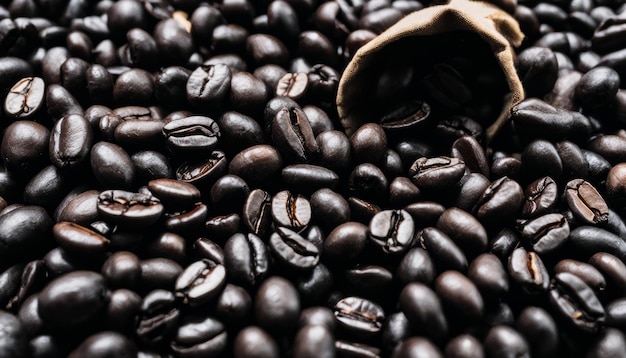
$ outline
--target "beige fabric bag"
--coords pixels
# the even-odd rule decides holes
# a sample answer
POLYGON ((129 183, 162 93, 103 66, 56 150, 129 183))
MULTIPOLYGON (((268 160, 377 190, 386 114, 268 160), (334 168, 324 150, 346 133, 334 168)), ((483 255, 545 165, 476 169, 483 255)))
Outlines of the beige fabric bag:
POLYGON ((429 37, 449 33, 453 34, 459 31, 473 32, 488 44, 485 48, 490 49, 495 59, 494 63, 499 64, 510 92, 502 98, 493 100, 502 102, 502 109, 499 116, 485 127, 487 143, 491 140, 498 130, 508 119, 511 107, 523 99, 524 95, 522 85, 515 71, 513 46, 518 47, 524 38, 518 24, 511 15, 488 3, 465 0, 453 0, 448 4, 429 7, 415 12, 408 15, 358 50, 346 68, 339 83, 337 102, 339 117, 346 132, 349 136, 365 122, 378 122, 381 118, 373 118, 377 104, 370 96, 376 83, 376 68, 383 66, 394 66, 389 56, 397 56, 403 54, 416 56, 417 62, 420 51, 435 51, 446 46, 444 42, 429 49, 409 48, 429 37), (391 55, 388 49, 394 47, 395 52, 391 55), (405 41, 406 45, 397 45, 401 41, 405 41), (419 37, 416 42, 409 37, 419 37), (404 48, 398 53, 398 47, 404 48))

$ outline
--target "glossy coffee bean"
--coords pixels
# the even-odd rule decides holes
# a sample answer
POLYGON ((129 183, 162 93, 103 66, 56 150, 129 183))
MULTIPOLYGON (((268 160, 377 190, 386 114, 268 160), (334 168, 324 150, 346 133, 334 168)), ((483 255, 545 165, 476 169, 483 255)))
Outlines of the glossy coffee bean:
POLYGON ((201 355, 207 357, 218 357, 223 353, 227 345, 227 333, 223 324, 214 318, 201 316, 186 319, 178 328, 173 340, 170 345, 173 352, 181 357, 192 357, 201 355))
POLYGON ((52 231, 55 238, 58 244, 67 251, 79 255, 94 256, 98 256, 104 253, 108 248, 110 242, 107 238, 88 228, 69 222, 59 222, 53 226, 52 231))
POLYGON ((336 303, 333 309, 338 326, 353 334, 363 336, 369 336, 380 331, 385 317, 385 313, 381 307, 376 303, 363 298, 350 296, 342 299, 336 303))
POLYGON ((131 355, 137 354, 137 347, 129 338, 124 335, 117 332, 109 331, 104 331, 90 336, 71 352, 68 357, 72 357, 72 358, 85 356, 96 357, 101 357, 131 355))
POLYGON ((408 356, 415 356, 426 357, 439 358, 443 357, 443 355, 437 346, 427 339, 420 337, 413 337, 404 341, 395 348, 393 352, 391 357, 396 358, 408 356))
POLYGON ((600 194, 593 185, 588 182, 581 179, 575 179, 567 183, 565 191, 568 205, 576 217, 580 219, 587 224, 601 224, 608 221, 609 210, 606 203, 600 194))
POLYGON ((135 193, 118 190, 108 190, 99 194, 97 204, 98 212, 105 218, 116 224, 128 227, 146 227, 151 225, 158 220, 163 212, 163 206, 157 198, 149 194, 135 193))
POLYGON ((553 308, 570 324, 583 331, 590 332, 597 332, 600 325, 605 321, 605 312, 603 307, 591 288, 583 281, 575 275, 565 272, 555 274, 555 280, 550 291, 550 302, 553 308), (580 314, 575 314, 575 312, 580 312, 580 314))
POLYGON ((157 289, 147 294, 143 299, 141 303, 140 309, 136 317, 135 333, 138 339, 145 344, 157 344, 170 339, 178 326, 180 321, 180 312, 176 305, 176 300, 175 295, 171 292, 164 290, 157 289))
POLYGON ((323 247, 322 258, 335 264, 346 265, 354 261, 362 252, 365 248, 369 240, 368 235, 368 227, 362 223, 350 221, 339 225, 328 234, 323 247))
POLYGON ((480 341, 476 338, 470 334, 461 334, 449 341, 445 347, 444 353, 446 357, 455 358, 468 358, 472 357, 481 358, 485 356, 484 350, 480 341))
POLYGON ((248 326, 239 331, 235 339, 233 357, 240 358, 247 357, 253 354, 258 356, 260 358, 276 358, 280 356, 278 345, 270 335, 266 331, 259 327, 253 326, 248 326))
POLYGON ((269 237, 269 250, 276 259, 288 267, 301 270, 309 270, 315 266, 319 261, 320 256, 317 247, 313 244, 295 232, 285 227, 278 227, 274 233, 269 237))
POLYGON ((132 184, 135 178, 135 171, 130 157, 126 151, 119 146, 112 143, 101 141, 93 145, 90 155, 90 161, 93 173, 96 178, 101 185, 108 188, 129 188, 132 184))
POLYGON ((525 198, 522 209, 522 213, 524 217, 533 217, 548 213, 553 210, 557 203, 557 197, 558 193, 557 186, 553 179, 549 177, 543 177, 538 179, 537 179, 527 186, 524 192, 525 198))
POLYGON ((569 236, 570 230, 568 222, 563 215, 556 213, 544 215, 528 221, 523 224, 521 232, 522 238, 527 240, 531 243, 533 250, 540 254, 548 253, 553 251, 565 244, 569 236))
POLYGON ((269 193, 261 189, 256 189, 250 192, 244 204, 242 215, 243 222, 251 232, 256 235, 263 236, 268 228, 270 224, 272 212, 272 202, 269 193))
POLYGON ((15 118, 28 118, 34 115, 42 106, 44 102, 45 90, 45 82, 39 77, 27 77, 20 80, 11 87, 4 103, 4 109, 6 114, 15 118))
POLYGON ((527 343, 521 334, 511 327, 500 325, 491 328, 484 339, 483 346, 488 357, 506 357, 512 354, 514 354, 519 357, 530 357, 530 350, 527 343))
POLYGON ((522 246, 513 250, 508 262, 508 271, 511 278, 516 284, 520 285, 525 293, 532 295, 543 293, 548 289, 550 282, 550 278, 547 270, 541 258, 534 252, 528 252, 522 246))
POLYGON ((436 227, 445 233, 468 255, 478 252, 482 252, 487 247, 487 234, 483 226, 478 220, 468 213, 462 210, 455 208, 450 208, 443 212, 439 217, 437 221, 436 227))
POLYGON ((49 246, 50 230, 53 225, 52 220, 43 208, 38 206, 21 206, 12 211, 0 216, 0 242, 2 243, 0 251, 0 255, 7 264, 12 264, 22 258, 29 258, 46 251, 49 246))
POLYGON ((22 171, 35 169, 41 165, 43 160, 47 157, 47 147, 50 135, 50 131, 42 125, 32 121, 21 120, 11 123, 5 130, 0 147, 0 152, 6 166, 17 168, 22 171))
POLYGON ((141 269, 140 260, 136 255, 131 252, 125 251, 118 251, 113 254, 106 260, 102 266, 101 272, 110 287, 117 288, 124 288, 133 289, 139 282, 141 275, 141 269))
POLYGON ((385 253, 396 253, 404 251, 412 245, 415 235, 415 226, 412 218, 410 214, 403 210, 385 210, 375 215, 370 222, 369 227, 369 233, 370 237, 374 243, 382 248, 385 253))
POLYGON ((28 355, 27 351, 29 350, 26 332, 21 321, 14 315, 5 311, 0 311, 0 323, 1 321, 5 332, 0 340, 0 351, 3 357, 15 357, 28 355))
POLYGON ((228 170, 229 174, 237 175, 249 183, 262 183, 266 182, 279 173, 283 165, 283 159, 281 154, 273 147, 269 145, 257 145, 243 150, 233 157, 229 165, 228 170))
POLYGON ((224 245, 224 265, 228 272, 229 277, 234 281, 246 286, 254 286, 262 280, 269 270, 269 260, 268 249, 259 237, 251 233, 248 234, 236 233, 228 239, 224 245))
POLYGON ((597 292, 601 292, 605 291, 607 284, 605 278, 601 272, 596 268, 593 265, 572 259, 563 259, 556 264, 554 268, 555 273, 566 272, 573 274, 582 280, 597 292))
POLYGON ((272 123, 272 138, 283 155, 288 159, 302 163, 314 161, 318 154, 318 146, 305 113, 297 107, 291 108, 284 108, 278 111, 272 123))
POLYGON ((269 330, 277 332, 284 332, 288 331, 296 326, 301 307, 300 300, 298 293, 294 286, 287 280, 278 276, 272 276, 263 281, 259 287, 256 295, 255 304, 255 315, 259 324, 269 330))
POLYGON ((52 281, 43 289, 39 295, 38 306, 38 311, 45 323, 55 326, 68 327, 89 322, 93 320, 105 306, 107 299, 107 290, 103 276, 97 273, 88 271, 75 271, 61 276, 52 281))
POLYGON ((77 115, 68 115, 58 120, 53 128, 50 136, 49 153, 52 163, 59 168, 71 168, 80 165, 87 157, 93 141, 93 137, 92 128, 84 117, 77 115))
POLYGON ((228 165, 225 153, 219 150, 214 150, 213 152, 201 159, 195 159, 184 162, 177 168, 175 174, 177 179, 196 185, 211 185, 228 170, 228 165))
POLYGON ((176 281, 175 287, 177 294, 183 297, 183 302, 187 303, 191 306, 199 306, 204 304, 217 295, 225 284, 226 270, 224 266, 207 260, 197 261, 189 265, 180 275, 176 281))
POLYGON ((441 301, 437 294, 429 287, 420 283, 409 283, 403 289, 399 298, 399 303, 400 307, 414 328, 431 338, 438 341, 444 339, 448 333, 448 324, 441 301))
POLYGON ((412 165, 409 171, 409 176, 413 182, 418 188, 426 190, 435 190, 450 187, 462 177, 465 171, 465 164, 457 158, 442 157, 430 158, 423 157, 416 160, 412 165))
POLYGON ((272 218, 276 226, 283 227, 296 232, 301 232, 307 227, 311 219, 311 206, 309 201, 304 197, 299 195, 295 195, 288 191, 282 191, 273 196, 271 203, 271 210, 272 218))

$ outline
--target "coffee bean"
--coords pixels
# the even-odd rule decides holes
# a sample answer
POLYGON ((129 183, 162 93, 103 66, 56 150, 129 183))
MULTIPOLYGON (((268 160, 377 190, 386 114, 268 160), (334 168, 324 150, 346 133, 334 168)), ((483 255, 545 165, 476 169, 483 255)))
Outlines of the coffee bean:
POLYGON ((301 328, 296 335, 294 342, 294 356, 306 358, 311 357, 332 357, 335 353, 335 342, 332 332, 326 327, 322 325, 309 325, 301 328))
POLYGON ((467 255, 471 255, 477 252, 482 252, 486 247, 488 242, 487 238, 487 234, 481 223, 468 213, 462 210, 455 208, 450 208, 443 212, 439 217, 435 226, 449 236, 467 255))
POLYGON ((103 187, 112 188, 129 188, 132 184, 135 178, 135 170, 130 157, 126 151, 119 146, 112 143, 102 141, 94 144, 91 150, 90 157, 91 167, 94 175, 98 181, 103 187))
POLYGON ((524 217, 533 217, 548 213, 557 205, 557 186, 553 179, 549 177, 543 177, 532 182, 526 189, 524 193, 525 199, 522 209, 522 213, 524 217))
POLYGON ((524 223, 521 232, 522 237, 531 243, 533 250, 540 254, 548 253, 557 249, 567 241, 570 231, 569 225, 566 219, 561 214, 554 213, 541 216, 524 223))
POLYGON ((570 273, 578 277, 597 292, 604 292, 607 286, 605 278, 600 271, 590 264, 571 259, 563 259, 556 264, 554 268, 554 273, 566 272, 570 273))
POLYGON ((568 205, 572 211, 576 216, 587 224, 601 224, 608 221, 608 206, 598 191, 588 182, 581 179, 575 179, 567 183, 565 192, 568 205))
POLYGON ((50 135, 50 131, 41 124, 27 120, 19 120, 10 124, 5 130, 0 147, 0 151, 3 159, 6 166, 23 171, 33 170, 39 168, 46 157, 48 144, 50 135))
POLYGON ((589 263, 598 270, 607 281, 607 288, 609 291, 620 292, 626 292, 626 264, 615 256, 605 252, 600 252, 595 254, 589 259, 589 263))
POLYGON ((176 298, 174 293, 164 290, 157 289, 147 294, 143 299, 141 303, 140 309, 136 317, 135 333, 140 342, 147 344, 158 344, 169 339, 173 334, 179 324, 181 316, 180 310, 176 306, 176 298))
POLYGON ((380 331, 385 318, 385 314, 382 308, 377 304, 364 298, 356 297, 345 297, 335 304, 333 309, 338 326, 354 334, 364 336, 369 336, 380 331))
POLYGON ((29 355, 28 354, 29 347, 25 328, 23 323, 14 315, 8 312, 2 311, 0 314, 0 321, 5 329, 4 328, 5 333, 0 341, 0 349, 5 357, 29 355))
POLYGON ((299 162, 310 162, 316 159, 318 152, 318 146, 305 113, 300 109, 296 107, 284 108, 278 111, 272 122, 272 137, 281 153, 287 158, 299 162))
POLYGON ((311 206, 308 200, 302 196, 298 195, 294 195, 288 191, 281 191, 272 197, 271 208, 271 212, 274 223, 280 227, 284 227, 297 232, 303 231, 307 226, 311 219, 311 206))
POLYGON ((382 248, 385 253, 395 253, 404 251, 412 245, 415 236, 413 219, 409 213, 403 210, 385 210, 375 215, 370 222, 369 227, 369 235, 373 242, 382 248))
POLYGON ((491 328, 484 339, 483 345, 485 352, 488 357, 505 357, 511 354, 513 354, 519 357, 530 357, 530 350, 527 343, 521 335, 513 328, 503 325, 499 325, 491 328))
POLYGON ((45 83, 40 77, 26 77, 14 84, 7 95, 4 105, 5 112, 12 117, 17 118, 29 118, 39 111, 44 102, 45 88, 45 83))
POLYGON ((143 227, 150 226, 160 218, 163 211, 163 206, 157 198, 147 194, 135 193, 117 190, 108 190, 99 194, 97 207, 100 214, 117 224, 125 226, 136 226, 143 227))
POLYGON ((605 312, 603 307, 591 288, 584 283, 581 279, 574 275, 566 272, 555 274, 554 282, 550 290, 550 302, 554 309, 570 324, 581 330, 588 332, 598 332, 600 325, 604 322, 605 316, 605 312))
POLYGON ((463 176, 466 168, 463 162, 456 158, 443 157, 429 158, 423 157, 416 160, 412 165, 409 171, 409 176, 415 185, 421 189, 431 191, 452 186, 455 183, 463 176))
POLYGON ((224 265, 216 264, 208 260, 201 261, 197 261, 189 265, 181 274, 176 281, 175 287, 177 294, 183 297, 183 302, 188 304, 193 307, 202 305, 206 303, 216 296, 221 290, 225 283, 226 271, 224 265))
POLYGON ((534 252, 528 252, 522 246, 513 250, 508 262, 508 271, 513 281, 521 286, 524 292, 530 295, 535 295, 543 293, 547 291, 550 282, 550 278, 547 270, 541 258, 534 252))
POLYGON ((250 233, 248 234, 236 233, 228 239, 224 245, 224 266, 226 267, 229 277, 233 280, 247 286, 254 286, 262 280, 269 270, 269 260, 268 251, 262 240, 254 234, 250 233))
POLYGON ((269 145, 257 145, 243 150, 233 157, 229 165, 229 174, 237 175, 249 183, 263 183, 268 181, 282 169, 283 161, 281 154, 273 147, 269 145))
POLYGON ((94 256, 103 254, 108 247, 110 241, 103 236, 85 227, 69 222, 59 222, 53 226, 52 231, 55 238, 59 245, 69 252, 74 253, 79 255, 94 256))
POLYGON ((170 346, 173 352, 182 357, 196 356, 200 355, 210 357, 215 357, 221 355, 227 347, 227 333, 223 324, 219 321, 213 318, 200 316, 186 319, 178 329, 170 346))
POLYGON ((211 185, 228 170, 227 165, 227 160, 224 152, 219 150, 215 150, 203 159, 195 159, 182 163, 176 170, 176 179, 184 181, 197 186, 202 185, 211 185))
POLYGON ((286 332, 295 327, 300 313, 301 307, 299 295, 294 286, 287 280, 278 276, 271 276, 262 282, 257 292, 255 302, 255 315, 260 326, 275 332, 286 332))
POLYGON ((259 327, 253 326, 249 326, 242 329, 237 335, 234 342, 234 357, 241 358, 254 354, 264 358, 272 358, 279 357, 279 349, 277 344, 273 338, 266 331, 259 327))
POLYGON ((278 227, 274 233, 270 236, 269 243, 269 247, 270 251, 276 259, 284 264, 288 267, 296 269, 305 270, 313 268, 319 261, 320 256, 317 247, 290 229, 283 227, 278 227))
POLYGON ((186 85, 187 99, 191 105, 199 109, 214 111, 218 109, 221 105, 222 100, 229 94, 232 76, 231 71, 225 64, 218 64, 214 65, 204 65, 199 67, 190 74, 186 85))
POLYGON ((618 236, 601 228, 589 226, 580 226, 570 231, 570 236, 568 241, 568 245, 577 251, 583 253, 588 257, 598 252, 605 252, 615 256, 622 260, 626 260, 626 243, 618 236))
POLYGON ((264 235, 270 224, 270 220, 272 213, 272 202, 269 193, 261 189, 255 189, 249 193, 243 208, 242 217, 244 223, 255 235, 264 236, 264 235))
POLYGON ((424 284, 418 283, 408 283, 403 289, 399 298, 399 303, 400 307, 410 322, 413 328, 418 330, 427 336, 437 341, 445 339, 448 333, 448 323, 440 300, 434 290, 424 284))
POLYGON ((365 248, 368 241, 368 227, 362 223, 350 221, 342 224, 338 226, 329 233, 325 241, 322 253, 324 259, 336 264, 346 265, 356 260, 365 248))

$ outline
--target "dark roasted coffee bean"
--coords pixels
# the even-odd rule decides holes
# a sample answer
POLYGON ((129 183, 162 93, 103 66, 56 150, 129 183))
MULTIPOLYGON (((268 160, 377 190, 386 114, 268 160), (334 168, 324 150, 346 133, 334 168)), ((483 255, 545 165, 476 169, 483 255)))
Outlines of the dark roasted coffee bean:
POLYGON ((602 275, 606 280, 608 290, 621 294, 626 291, 626 264, 615 256, 605 252, 600 252, 595 254, 589 259, 589 263, 594 267, 601 272, 602 275))
POLYGON ((588 257, 598 252, 605 252, 615 256, 621 260, 626 260, 626 242, 616 235, 608 231, 601 228, 589 226, 579 226, 571 231, 568 241, 568 246, 574 249, 578 252, 582 253, 588 257))
POLYGON ((229 174, 237 175, 249 183, 265 183, 279 173, 283 166, 283 160, 281 154, 273 147, 269 145, 257 145, 243 150, 233 157, 229 165, 228 170, 229 174))
POLYGON ((411 337, 398 345, 394 350, 391 356, 392 358, 411 357, 443 358, 443 355, 437 346, 427 339, 422 337, 411 337))
POLYGON ((174 290, 177 280, 183 272, 183 267, 172 259, 160 258, 151 258, 140 260, 141 274, 140 280, 143 291, 146 292, 156 289, 174 290))
POLYGON ((452 158, 442 157, 429 158, 423 157, 418 159, 414 162, 409 170, 409 176, 413 182, 420 189, 432 191, 449 187, 456 183, 463 175, 466 168, 463 162, 456 158, 452 158))
POLYGON ((287 332, 296 327, 301 308, 300 298, 297 291, 293 285, 285 279, 278 276, 271 276, 262 282, 257 292, 255 302, 255 314, 258 324, 270 331, 277 332, 287 332))
POLYGON ((442 272, 436 279, 434 283, 434 287, 437 294, 441 299, 444 307, 455 313, 456 317, 460 316, 468 320, 469 323, 481 318, 485 309, 484 302, 477 287, 473 283, 473 282, 464 275, 456 271, 451 271, 442 272))
POLYGON ((191 317, 184 320, 179 327, 170 345, 171 350, 179 357, 192 357, 196 356, 215 357, 219 356, 224 353, 227 345, 227 333, 223 324, 219 321, 213 318, 200 316, 201 317, 191 317))
POLYGON ((117 77, 113 86, 113 96, 114 102, 118 105, 149 105, 153 103, 154 99, 154 80, 151 72, 137 68, 132 68, 123 72, 117 77))
POLYGON ((366 200, 370 200, 374 202, 379 202, 384 198, 388 191, 388 180, 380 168, 371 163, 363 163, 355 166, 348 178, 348 188, 353 192, 355 196, 360 197, 366 200))
POLYGON ((288 191, 280 191, 272 198, 271 207, 271 212, 273 220, 276 226, 284 227, 297 232, 303 231, 308 225, 311 219, 311 206, 308 200, 304 197, 299 195, 295 195, 288 191))
POLYGON ((11 313, 4 311, 0 311, 0 324, 2 325, 4 333, 0 341, 0 351, 3 358, 28 356, 29 347, 27 333, 23 322, 11 313))
POLYGON ((219 178, 227 172, 228 166, 227 159, 224 152, 215 149, 210 155, 206 156, 202 159, 196 159, 185 162, 176 169, 176 179, 184 181, 198 186, 203 185, 211 185, 219 178))
POLYGON ((306 193, 313 192, 319 189, 326 188, 330 190, 334 189, 339 183, 339 176, 333 171, 321 166, 306 164, 293 164, 282 169, 281 176, 284 182, 298 191, 306 193))
POLYGON ((469 265, 467 274, 469 279, 473 282, 486 300, 491 299, 499 299, 509 292, 509 283, 507 273, 504 266, 497 256, 491 253, 485 253, 474 259, 469 265))
POLYGON ((434 280, 436 271, 435 272, 435 267, 429 254, 427 251, 421 248, 413 248, 405 253, 398 266, 395 273, 395 276, 401 283, 406 284, 414 281, 429 284, 434 280))
POLYGON ((562 161, 554 144, 546 140, 535 140, 527 145, 523 150, 521 158, 523 170, 530 179, 538 178, 542 176, 547 176, 553 178, 559 178, 563 171, 563 166, 562 161))
POLYGON ((266 141, 261 125, 253 118, 237 112, 232 111, 224 113, 219 119, 218 123, 221 137, 220 141, 220 145, 228 151, 237 152, 255 145, 264 144, 266 141))
POLYGON ((626 139, 616 135, 606 134, 608 135, 598 135, 590 140, 587 146, 588 149, 602 156, 613 165, 626 161, 626 139))
POLYGON ((50 230, 53 224, 52 220, 43 208, 38 206, 22 206, 0 216, 0 257, 7 266, 11 265, 23 258, 33 258, 49 248, 50 230))
POLYGON ((377 333, 381 330, 385 316, 383 309, 378 304, 363 298, 351 296, 342 299, 336 303, 333 309, 339 327, 340 327, 355 335, 368 336, 377 333))
POLYGON ((483 226, 478 220, 468 213, 458 208, 449 208, 440 215, 437 221, 436 227, 446 234, 469 256, 479 252, 483 252, 486 248, 488 243, 487 234, 483 226))
POLYGON ((427 227, 420 232, 417 238, 422 248, 424 248, 434 260, 435 265, 441 270, 444 269, 455 269, 463 272, 466 271, 468 263, 466 256, 453 240, 444 233, 438 229, 433 227, 427 227))
POLYGON ((598 332, 605 319, 605 312, 602 305, 593 291, 583 280, 572 274, 566 272, 562 272, 555 275, 555 278, 550 290, 550 302, 553 308, 570 324, 585 332, 598 332))
POLYGON ((541 97, 548 93, 553 88, 558 76, 558 66, 557 59, 554 53, 551 49, 543 47, 530 47, 519 53, 516 66, 519 75, 525 90, 529 97, 541 97))
POLYGON ((517 182, 505 176, 491 183, 485 190, 475 205, 474 210, 476 214, 476 218, 484 222, 493 222, 513 217, 517 215, 523 203, 524 197, 523 190, 517 182))
POLYGON ((533 217, 546 214, 553 210, 556 206, 558 193, 557 186, 553 179, 549 177, 543 177, 532 182, 526 189, 524 193, 525 199, 522 209, 522 215, 525 217, 533 217))
POLYGON ((115 128, 113 133, 113 137, 118 144, 126 149, 131 151, 157 148, 161 148, 163 144, 163 132, 164 122, 160 120, 152 120, 130 119, 118 124, 115 128))
POLYGON ((605 306, 606 314, 606 322, 607 326, 614 327, 624 327, 626 324, 626 298, 619 298, 609 303, 605 306))
POLYGON ((544 215, 528 221, 523 224, 521 231, 522 238, 528 240, 532 246, 534 251, 540 254, 550 253, 562 246, 568 239, 570 232, 569 224, 563 215, 556 213, 544 215))
POLYGON ((608 221, 609 210, 606 203, 600 194, 592 184, 582 179, 575 179, 567 183, 565 190, 565 194, 568 206, 577 218, 588 224, 602 224, 608 221))
POLYGON ((513 356, 523 358, 530 358, 530 350, 527 343, 522 335, 514 329, 505 325, 499 325, 491 328, 484 339, 483 346, 487 357, 501 358, 513 356))
POLYGON ((277 83, 275 92, 276 96, 283 96, 297 101, 306 95, 309 85, 309 80, 307 74, 303 72, 298 72, 296 73, 288 73, 283 76, 277 83))
POLYGON ((5 129, 0 148, 0 151, 5 164, 8 168, 15 168, 22 171, 31 171, 40 167, 47 155, 47 148, 50 136, 50 132, 47 128, 40 124, 29 120, 20 120, 12 123, 5 129))
POLYGON ((286 158, 299 162, 309 162, 313 161, 317 158, 319 149, 306 115, 302 110, 296 107, 284 108, 278 111, 272 123, 272 138, 281 152, 286 158))
POLYGON ((28 118, 37 113, 44 103, 45 89, 45 83, 40 77, 26 77, 14 84, 9 91, 5 100, 4 105, 5 113, 14 118, 28 118))
POLYGON ((192 184, 185 182, 166 178, 151 180, 147 186, 150 191, 164 206, 169 211, 182 210, 191 208, 194 204, 200 200, 200 191, 192 184))
POLYGON ((438 341, 447 337, 448 331, 448 323, 440 300, 434 290, 424 284, 412 282, 407 284, 403 289, 399 297, 399 304, 402 311, 406 316, 414 329, 416 329, 423 334, 438 341))
POLYGON ((313 268, 319 261, 320 255, 316 246, 295 232, 285 227, 278 227, 274 233, 269 237, 269 248, 274 257, 288 267, 296 269, 305 270, 313 268))
POLYGON ((384 267, 376 265, 365 265, 363 266, 359 265, 354 268, 347 270, 345 273, 346 280, 351 287, 353 287, 361 292, 370 293, 380 292, 378 290, 384 290, 389 288, 393 279, 393 274, 384 267))
POLYGON ((400 176, 398 176, 394 179, 393 179, 389 185, 389 201, 392 206, 409 205, 418 201, 421 195, 421 191, 413 184, 409 178, 400 176))
POLYGON ((344 132, 335 130, 319 133, 316 139, 319 149, 319 157, 321 165, 338 173, 345 173, 350 166, 351 154, 351 146, 350 141, 344 132))
POLYGON ((485 353, 482 345, 480 341, 476 338, 470 334, 461 334, 452 339, 446 344, 444 352, 445 357, 452 358, 484 358, 485 353))
POLYGON ((237 176, 228 174, 219 178, 212 186, 210 192, 210 200, 213 209, 220 213, 239 212, 249 193, 250 189, 245 181, 241 178, 237 176))
MULTIPOLYGON (((192 249, 195 255, 202 259, 208 259, 216 264, 220 264, 224 265, 225 259, 225 254, 221 246, 210 240, 202 237, 193 242, 192 249)), ((183 240, 185 239, 181 237, 183 240)))
POLYGON ((350 143, 354 160, 358 163, 364 163, 364 162, 377 164, 382 160, 387 148, 387 137, 382 126, 374 123, 366 123, 357 129, 350 137, 350 143))
POLYGON ((129 188, 132 184, 135 178, 135 170, 130 157, 126 151, 119 146, 112 143, 101 141, 93 145, 90 154, 90 159, 91 167, 95 177, 103 187, 112 188, 129 188))
POLYGON ((339 356, 353 356, 365 358, 377 358, 381 357, 381 353, 380 349, 371 345, 360 343, 350 342, 342 340, 335 340, 335 349, 339 356))
POLYGON ((329 233, 324 243, 322 254, 324 259, 334 264, 345 265, 351 264, 364 250, 369 240, 368 235, 368 227, 362 223, 350 221, 342 224, 338 226, 329 233))
MULTIPOLYGON (((88 225, 92 222, 96 221, 98 217, 97 204, 99 192, 95 190, 87 190, 89 191, 79 192, 72 195, 68 195, 63 201, 67 200, 67 204, 60 209, 55 215, 54 219, 57 221, 65 221, 74 222, 83 225, 88 225)), ((58 206, 63 206, 63 203, 58 206)))
POLYGON ((177 294, 183 298, 183 302, 188 304, 193 307, 203 305, 218 295, 226 282, 226 270, 224 266, 220 264, 216 264, 209 260, 201 260, 190 264, 180 275, 176 281, 175 287, 177 294))
POLYGON ((234 341, 233 353, 235 358, 242 358, 254 355, 260 358, 277 358, 281 355, 277 344, 273 338, 264 330, 259 327, 253 326, 248 326, 239 331, 234 341))
POLYGON ((69 222, 58 222, 52 229, 53 234, 58 244, 67 251, 79 255, 94 256, 103 254, 108 248, 110 242, 107 238, 88 228, 69 222))
POLYGON ((524 337, 529 347, 533 357, 549 357, 554 355, 558 348, 559 340, 557 324, 548 312, 542 308, 533 306, 528 306, 520 313, 516 321, 515 327, 524 337))
POLYGON ((0 306, 5 308, 11 299, 16 296, 20 289, 21 279, 22 273, 24 269, 25 265, 23 264, 15 264, 6 269, 0 273, 0 306))
POLYGON ((478 201, 482 198, 485 191, 491 184, 488 178, 481 174, 477 173, 471 173, 463 176, 457 184, 458 190, 455 201, 455 206, 463 210, 471 212, 473 208, 477 205, 478 201))
POLYGON ((93 139, 92 129, 90 125, 84 117, 77 115, 69 115, 63 117, 56 122, 53 128, 50 136, 49 151, 50 158, 53 164, 59 168, 70 168, 78 166, 85 160, 89 153, 93 139))
POLYGON ((230 99, 230 104, 235 111, 254 117, 262 113, 268 98, 268 94, 264 83, 259 79, 255 77, 250 73, 246 72, 239 72, 234 74, 233 75, 231 80, 230 99))
POLYGON ((550 140, 556 140, 569 139, 575 142, 587 139, 591 130, 591 126, 588 119, 583 115, 577 112, 570 111, 554 107, 536 98, 530 98, 521 102, 512 109, 512 119, 518 132, 524 137, 533 139, 542 138, 550 140))
POLYGON ((230 237, 224 245, 224 265, 228 272, 229 278, 236 282, 240 283, 247 286, 254 286, 262 280, 269 270, 269 257, 267 248, 262 240, 256 235, 251 233, 247 234, 237 233, 230 237))
POLYGON ((513 251, 508 261, 508 272, 514 282, 522 287, 524 292, 531 295, 541 294, 547 291, 550 282, 550 278, 547 270, 541 258, 534 252, 528 252, 522 246, 513 251))
POLYGON ((110 287, 119 288, 124 288, 133 289, 139 282, 141 272, 140 259, 134 254, 127 251, 118 251, 111 255, 104 263, 101 270, 102 274, 106 280, 110 287))
POLYGON ((415 236, 415 226, 412 218, 410 214, 403 210, 385 210, 375 215, 369 223, 369 234, 372 241, 377 245, 381 247, 384 252, 389 253, 396 253, 404 251, 411 247, 415 236))
POLYGON ((335 356, 335 341, 332 331, 328 328, 322 325, 310 325, 300 328, 294 339, 293 355, 298 357, 309 358, 319 357, 328 358, 335 356))
POLYGON ((164 290, 157 289, 149 293, 144 297, 137 315, 136 320, 135 333, 140 342, 147 344, 156 344, 169 340, 178 326, 181 316, 180 311, 176 306, 176 298, 174 293, 164 290))
POLYGON ((61 276, 50 282, 39 294, 38 307, 38 311, 45 323, 55 326, 69 327, 85 323, 91 322, 105 306, 107 298, 107 290, 103 276, 97 273, 88 271, 75 271, 61 276))
POLYGON ((252 299, 248 291, 241 287, 227 283, 226 285, 216 300, 215 307, 215 315, 219 318, 223 320, 224 324, 230 327, 239 327, 248 320, 248 316, 252 310, 252 299))
POLYGON ((214 65, 205 65, 198 67, 195 71, 190 74, 186 85, 187 99, 192 106, 196 108, 211 111, 217 110, 222 104, 222 102, 230 92, 231 80, 232 75, 229 67, 224 64, 218 64, 214 65))
POLYGON ((592 265, 590 264, 575 260, 569 259, 563 259, 556 264, 554 268, 554 273, 567 272, 573 274, 578 277, 598 293, 605 291, 607 285, 605 278, 601 272, 592 265))
POLYGON ((262 236, 263 237, 271 222, 270 221, 272 213, 272 202, 269 193, 261 189, 256 189, 250 192, 243 207, 242 216, 243 221, 247 228, 257 235, 262 236))
POLYGON ((135 193, 118 190, 107 190, 99 194, 97 207, 100 214, 107 219, 119 225, 130 227, 146 227, 152 225, 160 218, 163 211, 163 206, 157 198, 149 194, 135 193))
POLYGON ((214 238, 221 241, 225 240, 238 231, 239 231, 241 224, 241 217, 237 214, 233 213, 231 214, 216 216, 208 219, 205 223, 205 227, 207 230, 207 234, 214 238))
POLYGON ((330 189, 325 188, 315 191, 310 198, 311 211, 314 219, 321 226, 330 230, 343 223, 349 221, 350 217, 350 208, 348 203, 342 195, 330 189))
POLYGON ((585 110, 589 109, 600 108, 609 104, 616 94, 620 86, 620 77, 618 73, 610 67, 598 66, 583 75, 577 85, 575 91, 575 99, 585 110))
POLYGON ((137 354, 137 346, 127 337, 120 333, 112 331, 104 331, 92 335, 87 338, 67 356, 70 358, 77 358, 87 356, 101 358, 109 356, 121 356, 128 355, 133 356, 137 354))

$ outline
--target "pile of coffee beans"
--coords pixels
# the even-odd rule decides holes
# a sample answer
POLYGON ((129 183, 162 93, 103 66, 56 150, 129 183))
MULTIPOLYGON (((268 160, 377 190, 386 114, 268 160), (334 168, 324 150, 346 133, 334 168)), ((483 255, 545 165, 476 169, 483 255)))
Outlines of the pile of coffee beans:
MULTIPOLYGON (((116 0, 7 0, 0 2, 0 156, 0 357, 473 357, 625 357, 626 348, 626 90, 620 87, 626 75, 626 6, 619 0, 522 0, 516 5, 500 2, 518 21, 526 36, 515 63, 528 97, 512 109, 510 122, 488 143, 483 132, 502 101, 503 90, 489 85, 503 73, 472 55, 455 54, 455 67, 423 52, 422 59, 432 59, 426 80, 416 84, 402 67, 383 68, 369 100, 384 103, 395 94, 418 86, 407 110, 373 112, 371 120, 347 136, 339 122, 335 101, 341 71, 359 48, 408 13, 432 4, 413 0, 116 0)), ((471 49, 472 34, 462 34, 455 40, 471 49)))

